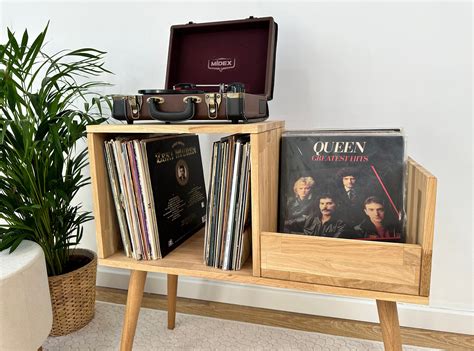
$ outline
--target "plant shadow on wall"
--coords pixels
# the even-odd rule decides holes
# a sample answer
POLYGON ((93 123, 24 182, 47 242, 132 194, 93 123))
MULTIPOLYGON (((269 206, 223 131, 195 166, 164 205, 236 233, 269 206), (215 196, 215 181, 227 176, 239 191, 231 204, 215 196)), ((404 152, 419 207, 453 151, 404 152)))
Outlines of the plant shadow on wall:
MULTIPOLYGON (((45 29, 31 41, 26 30, 18 41, 14 33, 7 28, 7 42, 0 44, 0 251, 7 249, 14 251, 23 240, 30 240, 39 244, 44 251, 52 298, 54 294, 52 286, 57 276, 70 276, 72 271, 82 271, 85 264, 96 263, 95 253, 84 254, 75 248, 83 236, 83 224, 92 219, 90 212, 82 211, 82 204, 73 204, 73 200, 80 189, 89 184, 89 178, 83 176, 82 171, 88 164, 87 149, 76 150, 76 143, 86 136, 86 126, 102 123, 105 119, 103 115, 103 108, 111 108, 107 98, 93 91, 108 84, 94 79, 110 71, 104 68, 104 52, 90 48, 63 50, 51 55, 47 54, 44 49, 49 22, 45 29)), ((93 293, 95 299, 95 266, 93 276, 93 293)), ((69 303, 63 299, 58 303, 63 306, 69 303)), ((53 300, 53 320, 55 304, 53 300)), ((52 336, 55 329, 54 320, 52 336)))

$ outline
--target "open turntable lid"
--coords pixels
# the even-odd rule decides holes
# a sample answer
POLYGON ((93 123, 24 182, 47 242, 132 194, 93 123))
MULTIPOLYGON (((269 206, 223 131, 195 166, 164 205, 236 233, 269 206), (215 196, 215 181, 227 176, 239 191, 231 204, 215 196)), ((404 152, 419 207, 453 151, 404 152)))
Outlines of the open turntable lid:
MULTIPOLYGON (((272 99, 273 94, 277 32, 277 26, 272 17, 258 18, 252 18, 241 20, 204 23, 191 23, 184 25, 176 25, 171 27, 167 72, 166 77, 166 88, 170 89, 178 83, 211 84, 232 83, 237 82, 244 83, 246 93, 264 95, 268 100, 272 99)), ((212 92, 214 89, 205 89, 212 92)))

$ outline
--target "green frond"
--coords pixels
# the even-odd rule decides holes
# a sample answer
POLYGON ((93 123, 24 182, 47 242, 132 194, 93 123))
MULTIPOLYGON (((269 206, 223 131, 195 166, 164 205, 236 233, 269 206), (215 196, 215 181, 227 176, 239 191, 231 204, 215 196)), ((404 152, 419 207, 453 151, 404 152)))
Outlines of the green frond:
POLYGON ((79 243, 83 235, 83 224, 92 219, 91 213, 82 210, 81 205, 71 205, 78 191, 89 183, 89 178, 83 176, 82 171, 88 164, 87 150, 76 150, 76 142, 85 137, 87 125, 103 123, 104 108, 111 108, 110 98, 101 96, 92 90, 107 84, 93 78, 105 73, 110 73, 104 66, 105 52, 91 48, 83 48, 75 50, 64 50, 51 54, 43 51, 49 24, 33 40, 26 29, 18 41, 13 31, 7 29, 7 42, 0 44, 0 224, 0 250, 14 251, 22 240, 32 240, 38 243, 44 251, 49 275, 61 274, 68 261, 70 249, 79 243), (75 108, 76 103, 84 108, 75 108))

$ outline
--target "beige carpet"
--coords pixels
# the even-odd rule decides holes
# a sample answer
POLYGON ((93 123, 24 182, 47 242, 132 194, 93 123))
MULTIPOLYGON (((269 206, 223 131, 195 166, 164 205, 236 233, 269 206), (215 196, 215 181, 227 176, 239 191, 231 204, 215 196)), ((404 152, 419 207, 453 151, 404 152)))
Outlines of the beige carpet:
MULTIPOLYGON (((177 313, 176 322, 175 330, 167 330, 167 315, 164 311, 142 308, 140 312, 138 324, 134 342, 134 351, 149 350, 323 350, 327 351, 338 350, 383 350, 383 344, 379 342, 320 334, 259 325, 177 313)), ((121 331, 125 306, 97 301, 95 317, 90 324, 78 331, 69 335, 60 337, 49 337, 43 346, 43 350, 99 350, 103 351, 119 349, 121 331)), ((431 349, 408 346, 404 346, 405 351, 427 350, 431 349)))

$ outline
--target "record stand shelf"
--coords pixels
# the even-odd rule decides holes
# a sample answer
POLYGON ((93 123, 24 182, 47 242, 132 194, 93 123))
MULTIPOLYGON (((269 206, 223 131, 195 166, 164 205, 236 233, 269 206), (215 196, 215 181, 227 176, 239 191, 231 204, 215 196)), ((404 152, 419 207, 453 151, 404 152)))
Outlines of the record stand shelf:
POLYGON ((99 264, 105 266, 131 270, 121 343, 121 350, 131 350, 146 280, 147 272, 167 273, 168 311, 168 328, 173 330, 175 323, 177 287, 178 276, 187 276, 326 294, 371 299, 376 300, 385 350, 401 350, 401 336, 396 302, 428 304, 429 299, 437 179, 412 159, 408 160, 407 244, 386 243, 292 235, 277 233, 278 185, 280 140, 284 127, 284 121, 268 121, 259 123, 237 124, 168 124, 100 125, 87 128, 99 264), (105 164, 103 141, 117 135, 137 133, 177 133, 220 134, 249 133, 251 146, 252 255, 240 271, 225 271, 205 266, 203 262, 203 230, 197 233, 163 259, 152 261, 139 261, 126 257, 121 246, 121 240, 105 164))

